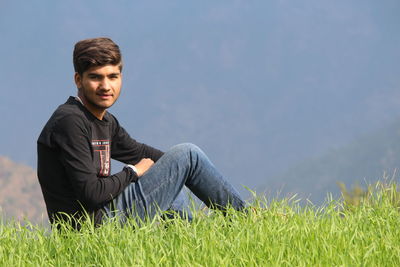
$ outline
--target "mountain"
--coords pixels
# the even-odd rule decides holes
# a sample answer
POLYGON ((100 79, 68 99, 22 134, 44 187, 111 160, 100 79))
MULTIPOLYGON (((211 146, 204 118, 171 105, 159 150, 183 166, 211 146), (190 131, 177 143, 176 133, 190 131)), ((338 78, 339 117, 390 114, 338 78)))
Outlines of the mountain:
POLYGON ((346 143, 363 133, 379 128, 400 115, 400 30, 399 1, 319 1, 281 1, 124 1, 120 4, 111 6, 105 0, 95 6, 89 1, 4 1, 0 2, 0 31, 3 42, 0 42, 1 57, 0 72, 2 76, 0 91, 10 93, 0 99, 1 122, 8 129, 2 131, 0 141, 1 153, 36 168, 36 142, 42 128, 56 107, 77 93, 73 78, 72 54, 73 46, 80 39, 108 35, 120 45, 124 59, 123 90, 117 103, 110 110, 133 138, 164 150, 181 142, 191 142, 201 147, 224 175, 240 190, 243 185, 253 188, 276 176, 300 161, 346 143))
POLYGON ((276 176, 271 184, 259 186, 263 191, 274 192, 280 188, 283 194, 293 193, 298 193, 298 197, 310 199, 314 203, 321 203, 326 197, 328 192, 332 193, 336 197, 340 195, 339 187, 336 182, 343 182, 349 187, 357 184, 365 188, 367 183, 371 183, 386 177, 397 180, 396 170, 400 168, 400 119, 390 125, 371 134, 365 135, 355 140, 351 143, 345 146, 331 150, 321 156, 306 160, 299 164, 276 176))
MULTIPOLYGON (((393 177, 397 182, 399 179, 395 172, 400 168, 400 119, 390 125, 371 134, 363 135, 347 145, 331 150, 317 157, 311 158, 289 168, 285 172, 269 178, 267 183, 262 184, 256 188, 257 193, 266 192, 268 196, 276 196, 277 192, 282 196, 297 194, 299 198, 311 200, 314 204, 320 204, 325 200, 327 193, 331 193, 337 198, 340 194, 337 182, 343 182, 349 187, 358 184, 365 187, 367 183, 371 183, 380 179, 384 176, 393 177)), ((21 220, 25 217, 33 222, 40 222, 47 221, 47 216, 45 206, 35 170, 28 166, 16 163, 4 156, 0 156, 0 216, 21 220)))
POLYGON ((10 219, 12 218, 19 221, 23 221, 25 218, 34 223, 47 222, 47 215, 44 202, 39 183, 37 178, 36 171, 32 168, 23 164, 16 163, 4 156, 0 156, 0 218, 10 219))

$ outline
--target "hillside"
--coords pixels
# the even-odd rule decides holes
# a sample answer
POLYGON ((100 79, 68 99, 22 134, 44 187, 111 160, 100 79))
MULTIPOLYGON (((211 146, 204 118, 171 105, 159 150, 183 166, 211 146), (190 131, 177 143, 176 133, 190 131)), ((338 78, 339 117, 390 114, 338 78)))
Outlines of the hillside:
POLYGON ((394 177, 398 181, 399 175, 395 173, 400 167, 400 120, 372 134, 362 136, 346 146, 332 150, 319 157, 308 159, 289 169, 285 172, 272 179, 273 183, 259 187, 261 191, 274 192, 280 188, 283 194, 292 193, 298 193, 301 198, 306 197, 316 203, 322 202, 329 191, 337 197, 340 193, 336 182, 343 182, 348 187, 358 184, 364 188, 367 182, 373 182, 385 176, 390 178, 394 177))
POLYGON ((0 266, 184 266, 400 266, 400 245, 399 220, 398 199, 394 198, 398 193, 396 184, 384 187, 377 187, 369 199, 362 205, 344 209, 342 203, 333 202, 325 208, 311 209, 307 207, 299 207, 295 202, 275 201, 268 203, 269 208, 265 209, 266 202, 260 201, 245 212, 237 212, 231 209, 224 213, 211 211, 208 216, 201 210, 193 211, 194 219, 190 224, 185 220, 165 218, 138 222, 132 219, 127 220, 122 226, 119 220, 113 220, 94 231, 92 223, 83 223, 80 231, 76 232, 65 224, 60 224, 60 230, 50 233, 41 227, 21 227, 17 224, 0 225, 1 242, 0 251, 0 266))
POLYGON ((16 163, 4 156, 0 156, 0 217, 11 218, 21 221, 25 218, 32 222, 39 223, 43 221, 47 221, 47 216, 45 206, 35 170, 28 166, 16 163))
MULTIPOLYGON (((261 184, 256 190, 258 194, 265 191, 268 196, 276 196, 277 192, 281 192, 279 197, 296 194, 301 198, 307 198, 317 204, 322 203, 330 191, 336 198, 340 194, 337 182, 343 182, 349 187, 356 184, 363 186, 368 182, 373 182, 381 178, 386 173, 389 178, 393 176, 395 170, 400 168, 400 119, 390 125, 372 134, 362 136, 347 145, 327 152, 319 157, 311 158, 289 168, 278 176, 268 177, 268 183, 261 184)), ((21 220, 25 215, 30 220, 36 222, 47 220, 44 203, 35 170, 22 164, 15 163, 6 157, 0 156, 0 204, 1 214, 21 220)), ((395 174, 394 176, 398 182, 399 175, 395 174)))

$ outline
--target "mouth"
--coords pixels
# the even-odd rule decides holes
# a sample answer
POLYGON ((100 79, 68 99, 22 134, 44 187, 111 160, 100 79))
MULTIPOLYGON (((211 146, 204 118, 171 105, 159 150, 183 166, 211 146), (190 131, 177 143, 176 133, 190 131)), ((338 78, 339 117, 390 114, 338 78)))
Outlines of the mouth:
POLYGON ((111 94, 97 94, 100 98, 106 100, 111 98, 114 96, 111 94))

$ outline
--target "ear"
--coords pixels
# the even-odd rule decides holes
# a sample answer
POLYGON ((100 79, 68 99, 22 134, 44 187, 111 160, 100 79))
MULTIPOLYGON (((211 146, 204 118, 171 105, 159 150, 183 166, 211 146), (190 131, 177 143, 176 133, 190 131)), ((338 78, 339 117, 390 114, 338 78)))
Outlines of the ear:
POLYGON ((75 72, 74 76, 74 80, 77 88, 78 88, 78 91, 82 86, 82 78, 80 74, 76 72, 75 72))

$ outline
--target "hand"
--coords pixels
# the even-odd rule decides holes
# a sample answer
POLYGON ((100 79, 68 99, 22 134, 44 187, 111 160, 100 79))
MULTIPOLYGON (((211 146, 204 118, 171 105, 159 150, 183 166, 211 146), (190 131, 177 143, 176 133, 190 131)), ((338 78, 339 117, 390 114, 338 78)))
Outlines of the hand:
POLYGON ((139 177, 143 175, 146 171, 152 167, 153 164, 154 166, 154 161, 152 159, 148 158, 144 158, 140 160, 135 166, 137 170, 137 174, 139 177))

